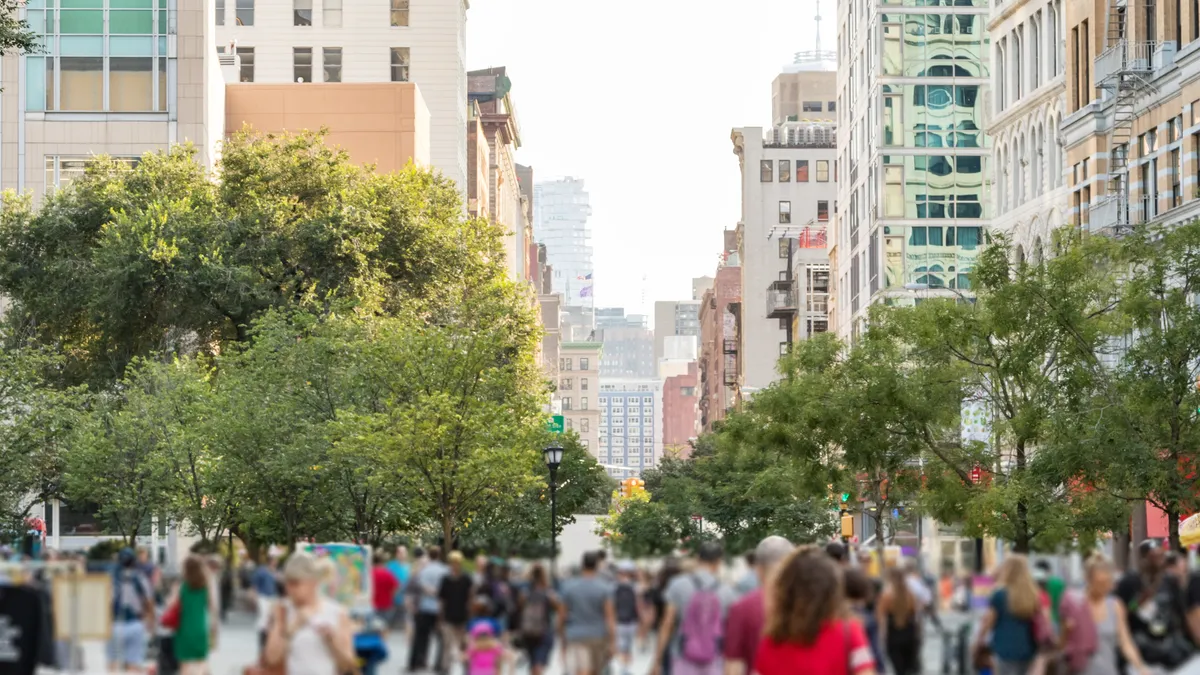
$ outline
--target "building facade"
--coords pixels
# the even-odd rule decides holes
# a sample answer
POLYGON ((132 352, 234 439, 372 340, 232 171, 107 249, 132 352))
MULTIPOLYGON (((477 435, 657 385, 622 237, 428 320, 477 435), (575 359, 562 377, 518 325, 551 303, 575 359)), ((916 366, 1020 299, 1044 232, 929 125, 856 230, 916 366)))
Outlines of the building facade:
POLYGON ((772 83, 772 126, 778 126, 790 121, 815 121, 834 122, 836 115, 836 77, 813 76, 813 73, 835 73, 837 66, 835 52, 817 50, 796 53, 793 63, 786 66, 772 83))
MULTIPOLYGON (((739 386, 750 392, 763 388, 777 380, 777 362, 796 339, 802 339, 807 333, 796 334, 796 293, 790 271, 794 247, 804 251, 814 264, 828 264, 825 233, 832 218, 837 192, 835 132, 832 124, 792 122, 765 131, 757 127, 734 130, 732 138, 741 169, 742 217, 737 229, 743 301, 741 309, 739 386)), ((818 71, 807 74, 833 81, 834 72, 818 71)))
POLYGON ((654 309, 654 358, 656 363, 665 357, 665 343, 667 338, 675 336, 693 336, 698 339, 700 334, 699 315, 700 301, 698 297, 690 300, 670 301, 656 301, 654 309))
POLYGON ((644 470, 655 467, 662 454, 662 405, 663 383, 656 379, 635 379, 605 380, 601 386, 600 399, 600 442, 599 463, 606 466, 610 475, 616 478, 640 476, 644 470))
POLYGON ((665 455, 686 458, 691 454, 691 440, 699 436, 699 412, 700 390, 699 364, 695 361, 688 363, 687 372, 665 378, 663 384, 663 410, 662 443, 665 455))
POLYGON ((982 0, 963 0, 931 7, 893 0, 879 3, 851 0, 838 5, 838 57, 837 150, 841 172, 836 220, 831 236, 830 259, 834 289, 830 310, 831 324, 841 336, 854 338, 872 302, 912 303, 920 289, 964 289, 990 224, 992 205, 991 138, 987 135, 989 119, 990 46, 987 30, 989 3, 982 0))
POLYGON ((534 189, 534 237, 547 247, 548 260, 553 269, 552 283, 554 292, 562 294, 566 307, 582 307, 594 310, 593 252, 588 221, 591 211, 583 179, 567 178, 536 183, 534 189))
POLYGON ((415 82, 430 112, 430 153, 433 166, 458 185, 465 198, 467 173, 466 130, 467 123, 466 20, 468 0, 211 0, 217 33, 211 43, 221 52, 237 54, 241 81, 271 83, 354 82, 358 83, 415 82))
POLYGON ((601 308, 596 310, 596 340, 604 343, 604 356, 599 370, 604 378, 651 378, 656 376, 656 363, 654 357, 654 332, 647 327, 647 317, 639 314, 626 315, 623 308, 601 308))
POLYGON ((35 199, 81 175, 93 156, 103 154, 134 163, 143 154, 187 142, 195 143, 200 163, 211 166, 224 133, 225 81, 213 45, 213 7, 205 0, 146 0, 136 3, 102 0, 64 5, 44 0, 31 0, 18 9, 33 31, 42 36, 43 51, 29 55, 5 54, 2 60, 4 86, 0 96, 0 116, 4 121, 0 142, 0 187, 32 192, 35 199))
POLYGON ((602 353, 602 345, 596 342, 562 342, 559 347, 559 362, 555 408, 564 418, 565 429, 576 431, 584 447, 596 457, 600 447, 601 398, 599 364, 602 353))
POLYGON ((994 183, 992 229, 1011 236, 1017 260, 1040 261, 1050 243, 1050 233, 1065 222, 1068 193, 1065 182, 1065 154, 1062 150, 1059 130, 1065 111, 1065 64, 1063 46, 1066 37, 1062 0, 1009 0, 994 4, 990 21, 992 110, 987 132, 992 139, 992 160, 994 183))
POLYGON ((713 287, 702 296, 700 312, 701 332, 699 367, 700 371, 700 424, 704 432, 712 431, 714 423, 721 421, 739 399, 738 376, 740 366, 739 329, 742 301, 742 277, 734 233, 727 230, 722 264, 716 271, 713 287))

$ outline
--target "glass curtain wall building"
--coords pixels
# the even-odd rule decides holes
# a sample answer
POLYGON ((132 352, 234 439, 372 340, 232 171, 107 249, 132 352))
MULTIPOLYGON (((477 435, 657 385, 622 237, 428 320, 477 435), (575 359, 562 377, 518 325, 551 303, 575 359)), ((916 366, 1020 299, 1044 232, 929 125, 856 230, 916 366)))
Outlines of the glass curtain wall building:
POLYGON ((853 337, 870 302, 911 302, 916 294, 927 289, 968 289, 968 276, 986 239, 991 215, 991 144, 987 134, 989 83, 988 4, 982 0, 952 0, 894 3, 871 0, 845 0, 839 4, 839 89, 838 154, 842 172, 831 261, 837 288, 831 312, 838 333, 853 337))

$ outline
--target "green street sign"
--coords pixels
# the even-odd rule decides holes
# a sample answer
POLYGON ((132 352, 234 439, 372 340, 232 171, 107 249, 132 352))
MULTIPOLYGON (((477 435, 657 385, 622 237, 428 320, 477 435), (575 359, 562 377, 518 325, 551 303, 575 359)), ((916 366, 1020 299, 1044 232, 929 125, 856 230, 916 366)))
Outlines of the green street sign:
POLYGON ((550 432, 559 434, 563 433, 565 421, 563 415, 553 415, 548 423, 548 429, 550 432))

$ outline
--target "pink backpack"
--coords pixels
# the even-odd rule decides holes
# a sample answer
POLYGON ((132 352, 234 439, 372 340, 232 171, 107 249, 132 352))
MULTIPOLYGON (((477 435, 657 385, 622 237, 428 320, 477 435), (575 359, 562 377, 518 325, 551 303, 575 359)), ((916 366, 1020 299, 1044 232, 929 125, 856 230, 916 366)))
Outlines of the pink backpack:
POLYGON ((719 581, 707 588, 703 586, 698 576, 694 575, 690 579, 697 588, 686 607, 680 627, 680 634, 682 645, 681 657, 687 662, 698 665, 704 665, 714 662, 720 654, 722 604, 718 593, 719 581))

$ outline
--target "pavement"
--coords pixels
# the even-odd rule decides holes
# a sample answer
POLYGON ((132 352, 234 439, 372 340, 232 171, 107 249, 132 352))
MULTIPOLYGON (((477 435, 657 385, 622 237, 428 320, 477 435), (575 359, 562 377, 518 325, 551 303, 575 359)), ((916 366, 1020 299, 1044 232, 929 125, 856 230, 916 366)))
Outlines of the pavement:
MULTIPOLYGON (((217 649, 210 659, 210 675, 241 675, 244 667, 254 662, 258 652, 257 636, 252 615, 241 613, 232 613, 222 628, 217 649)), ((927 637, 922 647, 923 673, 934 675, 941 675, 945 672, 957 674, 957 670, 943 671, 943 647, 942 632, 927 624, 925 633, 927 637)), ((379 667, 379 675, 398 675, 407 671, 407 646, 402 633, 391 633, 388 639, 390 657, 379 667)), ((98 642, 87 642, 83 644, 85 655, 85 673, 104 673, 104 645, 98 642)), ((651 659, 649 653, 637 653, 631 675, 645 675, 649 672, 651 659)), ((942 616, 942 622, 946 630, 953 631, 967 621, 963 615, 942 616)), ((564 675, 557 650, 547 675, 564 675)), ((528 673, 528 667, 518 669, 517 673, 528 673)), ((613 671, 613 675, 622 675, 617 671, 613 671)))

